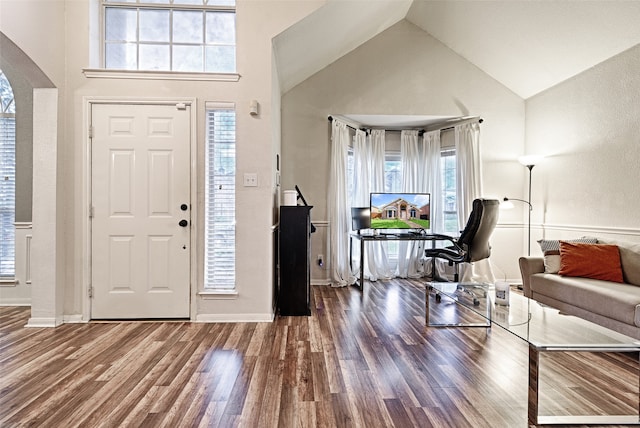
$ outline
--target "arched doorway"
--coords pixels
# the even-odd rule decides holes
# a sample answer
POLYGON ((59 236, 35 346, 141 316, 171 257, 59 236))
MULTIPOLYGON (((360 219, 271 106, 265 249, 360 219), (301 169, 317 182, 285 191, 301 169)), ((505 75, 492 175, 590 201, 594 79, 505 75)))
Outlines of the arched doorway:
MULTIPOLYGON (((53 83, 43 72, 33 60, 4 34, 0 31, 0 68, 11 83, 16 102, 16 152, 19 158, 21 149, 29 160, 25 162, 23 188, 16 179, 16 190, 25 192, 22 197, 16 197, 29 204, 21 208, 16 207, 16 215, 28 215, 32 225, 32 233, 34 237, 31 247, 31 317, 27 326, 40 327, 53 327, 62 323, 63 306, 62 255, 58 250, 58 236, 63 233, 58 217, 57 201, 58 117, 58 91, 53 83)), ((21 170, 18 165, 17 174, 21 170)))

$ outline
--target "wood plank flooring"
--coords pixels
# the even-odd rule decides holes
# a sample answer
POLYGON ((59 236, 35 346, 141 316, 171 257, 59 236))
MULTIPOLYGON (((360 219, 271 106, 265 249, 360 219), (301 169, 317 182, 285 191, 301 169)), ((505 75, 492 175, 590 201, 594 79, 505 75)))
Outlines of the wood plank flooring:
MULTIPOLYGON (((311 317, 279 317, 272 323, 242 323, 134 322, 67 324, 55 329, 23 328, 29 316, 29 308, 0 307, 0 427, 376 427, 527 427, 527 345, 502 329, 460 328, 425 328, 424 285, 418 281, 394 280, 367 283, 364 294, 354 287, 338 289, 314 285, 311 317)), ((623 354, 555 353, 542 356, 541 373, 541 413, 558 415, 576 413, 631 413, 638 411, 638 358, 623 354)), ((434 307, 444 313, 457 309, 444 303, 434 307)))

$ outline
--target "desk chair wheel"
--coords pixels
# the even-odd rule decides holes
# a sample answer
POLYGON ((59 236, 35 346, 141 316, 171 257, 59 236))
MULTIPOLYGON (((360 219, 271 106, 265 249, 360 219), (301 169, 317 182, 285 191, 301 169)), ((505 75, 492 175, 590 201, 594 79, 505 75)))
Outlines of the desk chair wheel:
POLYGON ((473 298, 473 305, 475 306, 479 306, 480 304, 480 303, 479 299, 475 298, 473 298))
POLYGON ((442 296, 440 294, 436 294, 435 297, 436 302, 439 303, 442 301, 442 296))

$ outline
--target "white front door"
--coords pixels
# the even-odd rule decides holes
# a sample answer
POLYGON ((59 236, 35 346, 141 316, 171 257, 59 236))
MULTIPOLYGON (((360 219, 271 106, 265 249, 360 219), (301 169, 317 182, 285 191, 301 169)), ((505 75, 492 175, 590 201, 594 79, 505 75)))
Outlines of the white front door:
POLYGON ((190 175, 190 106, 180 105, 93 104, 91 112, 92 139, 91 156, 91 196, 92 214, 91 233, 92 319, 189 318, 190 296, 190 232, 191 228, 190 175))

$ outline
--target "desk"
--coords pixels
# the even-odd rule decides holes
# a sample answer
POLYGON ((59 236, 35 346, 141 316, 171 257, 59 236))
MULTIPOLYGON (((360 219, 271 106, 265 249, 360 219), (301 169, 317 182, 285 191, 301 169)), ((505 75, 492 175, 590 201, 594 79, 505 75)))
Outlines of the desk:
POLYGON ((363 291, 365 243, 370 242, 401 241, 431 241, 434 246, 435 242, 443 239, 442 235, 433 235, 420 233, 404 232, 394 233, 365 234, 351 233, 350 235, 349 258, 351 269, 352 267, 353 238, 360 241, 360 273, 355 285, 363 291))

